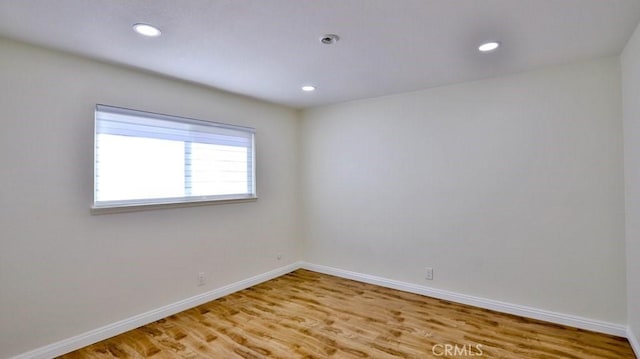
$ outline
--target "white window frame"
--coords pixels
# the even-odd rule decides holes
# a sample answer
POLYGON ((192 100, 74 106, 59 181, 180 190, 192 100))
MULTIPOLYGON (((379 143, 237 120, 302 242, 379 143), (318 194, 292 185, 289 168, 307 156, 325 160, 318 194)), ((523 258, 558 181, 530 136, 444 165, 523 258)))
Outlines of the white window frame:
MULTIPOLYGON (((256 191, 255 129, 247 127, 194 119, 105 105, 97 104, 95 108, 94 145, 94 199, 90 211, 95 214, 134 211, 165 208, 254 201, 258 199, 256 191), (245 193, 218 195, 187 195, 187 178, 185 178, 185 196, 161 198, 148 198, 120 200, 98 200, 98 194, 98 135, 115 131, 120 135, 130 130, 111 130, 105 128, 119 120, 128 121, 126 126, 137 123, 136 120, 170 124, 170 126, 182 127, 179 132, 177 141, 181 141, 181 137, 190 138, 184 140, 184 144, 190 144, 194 136, 208 136, 205 143, 218 144, 213 138, 222 134, 245 136, 243 140, 247 143, 248 155, 247 183, 249 187, 245 193), (194 131, 187 130, 187 128, 199 129, 194 131)), ((136 136, 134 130, 131 136, 145 138, 159 138, 155 134, 140 136, 136 136)), ((164 136, 159 132, 158 136, 164 136)))

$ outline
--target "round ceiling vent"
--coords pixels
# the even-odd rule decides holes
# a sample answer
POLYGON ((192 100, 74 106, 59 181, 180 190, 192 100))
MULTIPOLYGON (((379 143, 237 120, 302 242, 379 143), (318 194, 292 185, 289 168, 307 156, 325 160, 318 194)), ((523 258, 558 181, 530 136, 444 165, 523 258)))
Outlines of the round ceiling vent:
POLYGON ((334 34, 326 34, 321 37, 320 40, 321 43, 326 45, 330 45, 335 44, 338 40, 339 42, 339 36, 334 34))

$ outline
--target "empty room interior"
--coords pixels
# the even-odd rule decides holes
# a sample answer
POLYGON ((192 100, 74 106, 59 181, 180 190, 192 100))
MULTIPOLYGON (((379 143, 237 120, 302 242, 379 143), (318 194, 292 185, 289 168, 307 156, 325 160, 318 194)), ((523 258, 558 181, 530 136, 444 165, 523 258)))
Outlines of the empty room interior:
POLYGON ((0 358, 459 358, 640 358, 640 0, 286 0, 82 1, 0 0, 0 358))

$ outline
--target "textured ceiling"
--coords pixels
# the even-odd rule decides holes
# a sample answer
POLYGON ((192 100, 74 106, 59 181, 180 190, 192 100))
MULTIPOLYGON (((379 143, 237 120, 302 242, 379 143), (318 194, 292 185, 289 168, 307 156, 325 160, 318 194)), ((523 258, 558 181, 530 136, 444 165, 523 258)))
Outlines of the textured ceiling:
POLYGON ((293 107, 301 108, 415 90, 529 70, 545 66, 619 54, 640 19, 640 1, 634 0, 163 0, 0 0, 0 36, 46 46, 114 63, 122 64, 293 107), (130 27, 137 22, 151 23, 162 29, 162 37, 145 38, 133 32, 130 27), (504 46, 492 53, 479 54, 475 48, 484 40, 500 40, 504 46), (337 44, 329 46, 320 43, 319 38, 326 33, 336 33, 342 38, 337 44), (302 84, 314 84, 318 90, 309 94, 299 91, 302 84))

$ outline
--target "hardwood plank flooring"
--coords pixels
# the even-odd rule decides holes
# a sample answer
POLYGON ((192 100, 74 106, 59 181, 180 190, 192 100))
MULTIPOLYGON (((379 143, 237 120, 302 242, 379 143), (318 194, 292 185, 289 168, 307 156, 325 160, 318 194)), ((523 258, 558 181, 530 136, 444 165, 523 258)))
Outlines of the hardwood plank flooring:
POLYGON ((334 277, 305 270, 300 270, 169 317, 60 357, 66 359, 91 358, 219 358, 223 359, 244 358, 463 358, 483 358, 546 359, 557 358, 582 359, 601 358, 622 359, 635 357, 626 339, 491 311, 334 277))

